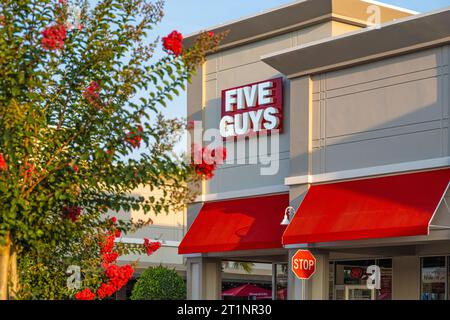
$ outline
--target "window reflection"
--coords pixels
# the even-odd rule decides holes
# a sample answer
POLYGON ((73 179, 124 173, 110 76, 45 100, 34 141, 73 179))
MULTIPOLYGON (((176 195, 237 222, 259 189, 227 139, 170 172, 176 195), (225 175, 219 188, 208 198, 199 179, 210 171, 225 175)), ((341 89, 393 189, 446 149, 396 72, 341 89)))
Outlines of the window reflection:
POLYGON ((446 288, 447 274, 446 257, 424 257, 421 262, 422 266, 421 271, 421 279, 422 287, 421 296, 422 300, 446 300, 446 288))
POLYGON ((392 300, 392 259, 373 259, 369 260, 336 261, 330 265, 330 291, 330 299, 339 300, 392 300), (367 268, 372 265, 376 265, 380 267, 381 275, 380 289, 374 289, 372 290, 367 287, 367 281, 369 276, 367 273, 367 268))

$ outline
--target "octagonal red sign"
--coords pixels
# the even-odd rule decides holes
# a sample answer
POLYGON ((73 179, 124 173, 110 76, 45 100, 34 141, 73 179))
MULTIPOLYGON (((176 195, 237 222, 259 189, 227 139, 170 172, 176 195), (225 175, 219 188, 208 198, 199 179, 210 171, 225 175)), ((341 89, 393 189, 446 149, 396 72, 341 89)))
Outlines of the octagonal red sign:
POLYGON ((292 270, 297 277, 302 280, 306 280, 310 278, 315 273, 316 269, 316 260, 309 250, 298 250, 292 258, 291 264, 292 270))

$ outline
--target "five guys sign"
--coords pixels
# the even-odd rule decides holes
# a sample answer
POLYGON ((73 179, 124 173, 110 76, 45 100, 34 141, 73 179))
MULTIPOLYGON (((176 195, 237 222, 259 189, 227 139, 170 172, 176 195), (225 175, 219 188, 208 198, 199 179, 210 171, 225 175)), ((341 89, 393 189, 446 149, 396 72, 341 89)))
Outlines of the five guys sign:
POLYGON ((220 133, 223 138, 242 137, 248 136, 262 132, 269 132, 276 129, 281 131, 282 127, 282 109, 283 103, 282 99, 283 95, 283 78, 277 78, 222 91, 222 105, 220 127, 220 133))

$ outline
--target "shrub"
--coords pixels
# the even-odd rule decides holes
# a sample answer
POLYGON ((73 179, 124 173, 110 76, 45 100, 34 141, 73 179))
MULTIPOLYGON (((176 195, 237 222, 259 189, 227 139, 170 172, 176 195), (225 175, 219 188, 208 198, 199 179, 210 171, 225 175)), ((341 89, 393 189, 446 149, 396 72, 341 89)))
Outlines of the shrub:
POLYGON ((131 300, 182 300, 186 298, 186 286, 184 281, 180 275, 175 271, 162 266, 147 269, 137 281, 132 291, 131 300))

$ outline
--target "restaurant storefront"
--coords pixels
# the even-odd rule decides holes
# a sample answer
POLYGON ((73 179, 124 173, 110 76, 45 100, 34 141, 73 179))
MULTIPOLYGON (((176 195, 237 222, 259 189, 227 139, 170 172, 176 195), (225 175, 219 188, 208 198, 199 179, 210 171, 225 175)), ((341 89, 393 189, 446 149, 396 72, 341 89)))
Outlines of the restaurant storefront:
MULTIPOLYGON (((450 8, 421 14, 371 1, 351 0, 306 0, 210 29, 215 32, 230 31, 218 52, 208 55, 206 63, 188 86, 188 119, 201 123, 203 131, 217 129, 229 155, 226 162, 219 167, 213 179, 203 182, 200 196, 188 208, 188 232, 179 247, 179 253, 186 257, 188 299, 221 299, 221 262, 225 260, 273 264, 272 298, 298 300, 382 300, 403 299, 450 300, 450 194, 448 190, 450 179, 450 80, 450 8), (308 280, 299 280, 292 270, 291 260, 299 249, 309 250, 316 259, 315 274, 308 280), (368 269, 372 266, 379 268, 379 287, 368 286, 368 269)), ((194 35, 184 41, 188 47, 194 35)))

